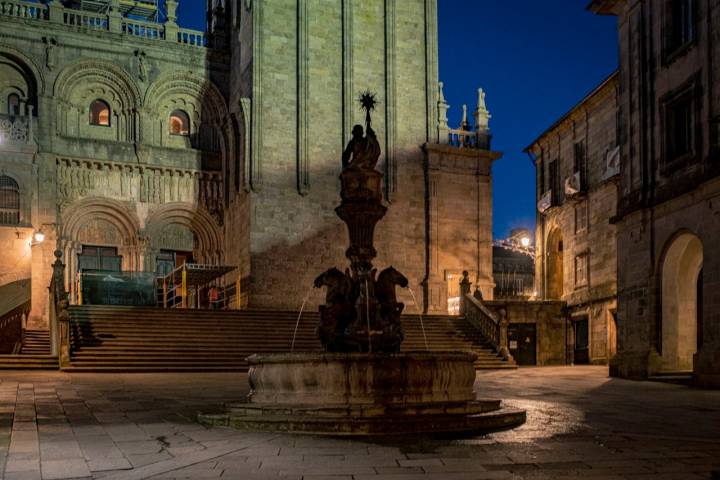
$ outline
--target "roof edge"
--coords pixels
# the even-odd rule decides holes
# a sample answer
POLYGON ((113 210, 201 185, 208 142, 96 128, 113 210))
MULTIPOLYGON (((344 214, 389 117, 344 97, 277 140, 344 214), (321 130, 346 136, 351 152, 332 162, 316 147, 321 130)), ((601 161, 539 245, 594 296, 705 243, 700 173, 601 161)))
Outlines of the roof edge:
POLYGON ((590 92, 586 95, 548 128, 547 128, 531 142, 528 146, 523 149, 523 152, 529 153, 533 146, 537 144, 545 136, 560 125, 566 120, 583 105, 602 90, 609 84, 616 80, 619 74, 619 69, 616 69, 590 92))

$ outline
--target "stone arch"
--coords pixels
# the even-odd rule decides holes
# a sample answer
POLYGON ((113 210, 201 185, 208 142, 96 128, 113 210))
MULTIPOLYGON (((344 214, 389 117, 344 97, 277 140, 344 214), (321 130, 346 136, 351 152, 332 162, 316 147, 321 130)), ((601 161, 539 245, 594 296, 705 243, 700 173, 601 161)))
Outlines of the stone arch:
POLYGON ((547 236, 545 256, 546 254, 546 277, 545 281, 546 295, 546 299, 551 299, 558 300, 562 298, 564 291, 564 249, 562 229, 559 227, 554 227, 547 236))
POLYGON ((32 107, 33 115, 37 115, 38 96, 44 94, 45 82, 42 71, 32 59, 18 50, 8 45, 0 43, 0 100, 2 104, 0 108, 0 113, 6 113, 4 109, 8 95, 15 92, 21 97, 22 105, 25 107, 22 112, 24 114, 29 113, 28 105, 32 107), (19 85, 15 85, 14 78, 21 80, 19 85))
POLYGON ((116 228, 123 246, 130 246, 138 244, 138 234, 140 230, 140 223, 135 214, 122 202, 108 198, 97 197, 83 199, 69 206, 62 215, 62 225, 61 234, 64 239, 74 241, 82 236, 81 229, 85 227, 89 221, 100 220, 116 228))
POLYGON ((136 83, 124 69, 110 62, 91 60, 83 60, 66 67, 59 75, 54 86, 54 96, 58 99, 57 122, 59 133, 65 135, 131 142, 134 140, 136 110, 142 105, 141 93, 136 83), (103 100, 111 107, 114 126, 107 128, 90 126, 87 117, 90 103, 98 99, 103 100))
POLYGON ((143 137, 144 142, 173 147, 189 146, 206 150, 219 150, 223 126, 228 115, 226 102, 220 90, 209 80, 188 72, 173 72, 160 76, 148 89, 144 97, 145 115, 143 122, 150 122, 151 128, 141 128, 149 138, 143 137), (175 109, 183 110, 189 115, 191 122, 191 133, 188 145, 182 138, 172 138, 169 134, 168 122, 170 114, 175 109), (217 149, 209 148, 213 135, 216 135, 217 149))
POLYGON ((77 201, 64 210, 61 216, 60 235, 60 247, 63 251, 66 264, 66 281, 70 297, 73 301, 77 301, 77 288, 78 254, 81 250, 83 243, 115 247, 122 258, 122 271, 143 271, 143 265, 142 246, 140 236, 140 223, 134 211, 125 203, 112 199, 100 197, 93 197, 77 201))
POLYGON ((671 237, 665 245, 660 265, 660 289, 661 299, 659 339, 660 369, 664 371, 689 371, 693 369, 693 358, 698 349, 699 328, 698 323, 699 312, 698 283, 703 284, 700 276, 703 265, 703 244, 699 237, 690 231, 682 230, 671 237))
POLYGON ((222 263, 222 236, 217 224, 207 211, 198 208, 189 203, 175 202, 165 204, 155 210, 147 217, 146 226, 146 233, 152 248, 158 248, 157 241, 161 236, 164 228, 172 224, 186 227, 192 231, 196 240, 193 255, 200 263, 218 264, 222 263))

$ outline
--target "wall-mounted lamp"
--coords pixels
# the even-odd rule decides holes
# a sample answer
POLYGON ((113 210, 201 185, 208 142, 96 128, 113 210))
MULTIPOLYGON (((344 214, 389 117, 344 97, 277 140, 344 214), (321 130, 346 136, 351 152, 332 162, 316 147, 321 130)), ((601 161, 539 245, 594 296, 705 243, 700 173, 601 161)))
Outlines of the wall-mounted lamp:
POLYGON ((45 234, 41 231, 37 231, 36 233, 35 231, 33 238, 35 243, 42 243, 45 239, 45 234))

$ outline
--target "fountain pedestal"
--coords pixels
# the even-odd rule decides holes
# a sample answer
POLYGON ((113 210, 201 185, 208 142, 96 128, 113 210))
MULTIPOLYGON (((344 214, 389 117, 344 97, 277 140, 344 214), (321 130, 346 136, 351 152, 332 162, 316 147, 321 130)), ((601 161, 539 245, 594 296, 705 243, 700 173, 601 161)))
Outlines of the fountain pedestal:
POLYGON ((371 264, 377 253, 373 244, 375 226, 388 210, 382 203, 382 174, 375 169, 380 153, 380 146, 370 124, 370 114, 375 102, 373 95, 363 94, 362 103, 367 112, 365 137, 361 126, 354 126, 353 137, 343 155, 341 204, 335 211, 347 225, 349 240, 346 256, 350 261, 350 268, 342 272, 336 268, 329 269, 315 279, 315 287, 326 287, 326 303, 320 307, 321 319, 316 332, 326 353, 292 353, 252 356, 248 358, 250 390, 249 403, 230 404, 225 415, 199 417, 202 422, 212 425, 225 425, 248 430, 344 435, 427 433, 478 433, 515 426, 525 422, 525 411, 501 408, 500 401, 476 400, 473 389, 475 378, 474 360, 478 357, 472 352, 399 352, 404 336, 401 320, 404 305, 396 300, 395 286, 408 287, 408 280, 391 266, 378 274, 371 264))

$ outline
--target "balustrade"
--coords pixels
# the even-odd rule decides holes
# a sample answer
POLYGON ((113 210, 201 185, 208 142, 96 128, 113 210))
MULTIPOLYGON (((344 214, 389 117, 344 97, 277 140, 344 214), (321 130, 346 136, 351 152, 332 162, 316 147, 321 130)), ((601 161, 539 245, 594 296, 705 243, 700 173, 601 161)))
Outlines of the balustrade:
POLYGON ((177 36, 178 43, 185 45, 192 46, 201 47, 205 47, 207 43, 206 37, 204 33, 199 31, 186 29, 179 29, 177 36))
POLYGON ((107 15, 99 15, 75 10, 65 9, 63 16, 63 23, 67 25, 85 28, 87 29, 104 31, 108 30, 109 21, 107 15))
POLYGON ((458 129, 448 129, 448 144, 456 147, 482 149, 489 150, 491 146, 490 143, 491 135, 482 132, 458 129))
POLYGON ((47 10, 46 6, 42 4, 18 0, 0 0, 0 15, 26 19, 35 20, 47 20, 47 10))
POLYGON ((138 21, 134 20, 132 21, 124 19, 122 23, 122 33, 125 34, 144 38, 154 40, 165 39, 165 30, 163 24, 138 21))
POLYGON ((177 42, 180 45, 203 48, 207 46, 207 38, 204 32, 190 29, 178 29, 174 23, 164 24, 124 18, 118 23, 111 22, 111 15, 103 14, 68 8, 58 5, 52 4, 52 17, 47 5, 21 0, 0 0, 0 16, 31 20, 58 22, 68 26, 94 31, 108 31, 150 40, 177 42))

